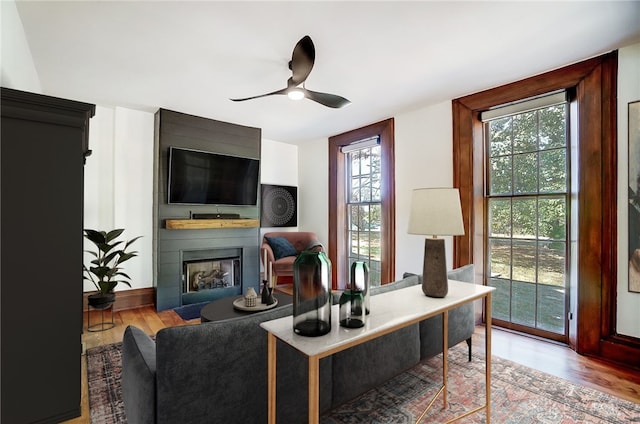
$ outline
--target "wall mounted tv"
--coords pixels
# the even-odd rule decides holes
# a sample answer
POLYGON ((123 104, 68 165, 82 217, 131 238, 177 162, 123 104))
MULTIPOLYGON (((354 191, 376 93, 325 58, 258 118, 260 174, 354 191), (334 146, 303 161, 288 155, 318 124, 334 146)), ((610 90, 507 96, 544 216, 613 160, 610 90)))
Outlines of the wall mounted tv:
POLYGON ((224 205, 257 205, 257 194, 259 183, 259 160, 174 147, 169 147, 168 204, 201 204, 224 205))

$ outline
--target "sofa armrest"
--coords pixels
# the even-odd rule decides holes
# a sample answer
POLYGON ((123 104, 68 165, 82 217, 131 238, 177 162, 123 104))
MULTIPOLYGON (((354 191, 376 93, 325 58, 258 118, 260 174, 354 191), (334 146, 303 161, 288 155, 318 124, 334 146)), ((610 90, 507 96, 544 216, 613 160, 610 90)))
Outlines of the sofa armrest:
POLYGON ((150 337, 137 327, 129 326, 124 331, 122 353, 122 391, 127 422, 131 424, 153 424, 156 420, 156 354, 155 343, 150 337))

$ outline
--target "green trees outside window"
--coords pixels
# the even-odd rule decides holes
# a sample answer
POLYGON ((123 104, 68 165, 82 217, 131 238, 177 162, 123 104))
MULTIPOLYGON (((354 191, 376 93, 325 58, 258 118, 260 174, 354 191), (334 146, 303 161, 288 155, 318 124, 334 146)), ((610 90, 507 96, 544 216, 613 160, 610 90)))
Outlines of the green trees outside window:
POLYGON ((487 146, 487 193, 488 268, 490 272, 490 284, 497 288, 494 298, 493 318, 499 320, 561 334, 566 333, 566 290, 567 278, 569 175, 567 132, 567 104, 560 104, 497 119, 485 123, 487 146))

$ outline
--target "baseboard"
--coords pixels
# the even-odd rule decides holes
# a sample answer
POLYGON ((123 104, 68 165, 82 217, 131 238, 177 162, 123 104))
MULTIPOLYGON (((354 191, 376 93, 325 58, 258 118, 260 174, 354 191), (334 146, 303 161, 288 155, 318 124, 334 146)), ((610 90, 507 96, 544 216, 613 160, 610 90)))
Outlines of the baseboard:
MULTIPOLYGON (((147 288, 133 289, 130 290, 116 291, 116 300, 113 309, 115 311, 130 309, 146 306, 154 306, 155 290, 152 286, 147 288)), ((83 310, 87 311, 88 305, 87 297, 94 292, 83 292, 83 310)))

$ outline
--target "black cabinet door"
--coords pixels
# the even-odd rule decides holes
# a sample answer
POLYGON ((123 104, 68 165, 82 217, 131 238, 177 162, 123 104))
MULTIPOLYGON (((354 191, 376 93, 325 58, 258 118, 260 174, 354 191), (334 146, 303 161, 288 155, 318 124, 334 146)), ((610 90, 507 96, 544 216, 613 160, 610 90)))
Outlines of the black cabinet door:
POLYGON ((49 106, 44 96, 23 94, 24 104, 7 99, 3 88, 0 148, 0 178, 1 192, 0 215, 1 383, 2 423, 56 422, 80 416, 81 388, 82 274, 83 167, 86 130, 86 113, 60 108, 64 102, 54 98, 49 106), (70 114, 79 114, 79 119, 69 119, 70 114))

